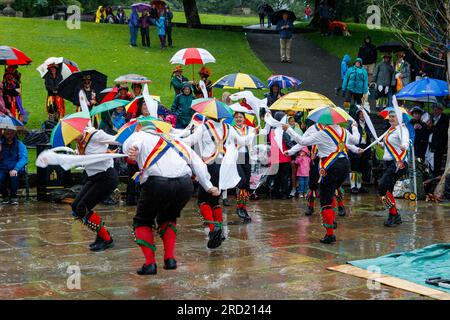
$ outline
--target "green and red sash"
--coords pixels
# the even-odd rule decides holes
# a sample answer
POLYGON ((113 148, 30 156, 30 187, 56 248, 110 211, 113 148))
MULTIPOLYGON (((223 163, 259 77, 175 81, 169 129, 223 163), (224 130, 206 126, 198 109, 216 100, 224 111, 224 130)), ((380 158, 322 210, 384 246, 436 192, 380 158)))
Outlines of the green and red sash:
POLYGON ((327 157, 321 159, 320 164, 320 177, 319 182, 322 182, 324 177, 326 176, 327 171, 340 156, 342 155, 348 158, 348 149, 346 145, 346 130, 343 128, 341 136, 331 127, 327 127, 322 130, 331 138, 331 139, 336 146, 336 151, 332 153, 327 157))
POLYGON ((222 122, 223 130, 223 135, 222 139, 219 135, 212 122, 208 121, 205 124, 208 133, 209 133, 211 140, 215 143, 216 147, 214 152, 211 156, 204 158, 203 159, 206 164, 208 164, 215 160, 220 153, 225 155, 226 149, 224 146, 224 142, 225 142, 228 136, 229 132, 228 126, 226 123, 222 122))
MULTIPOLYGON (((391 127, 388 131, 384 139, 384 143, 386 147, 386 148, 393 159, 397 162, 404 162, 407 152, 408 151, 404 150, 399 153, 389 141, 389 136, 397 129, 391 127)), ((401 127, 400 130, 402 130, 401 127)))

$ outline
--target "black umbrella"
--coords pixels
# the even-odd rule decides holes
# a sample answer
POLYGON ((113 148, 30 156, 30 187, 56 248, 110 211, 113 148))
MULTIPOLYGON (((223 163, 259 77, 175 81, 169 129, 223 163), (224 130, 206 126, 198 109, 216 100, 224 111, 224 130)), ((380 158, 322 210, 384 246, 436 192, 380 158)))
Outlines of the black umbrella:
POLYGON ((272 24, 276 25, 278 22, 278 21, 283 19, 283 14, 286 13, 288 14, 288 20, 293 21, 297 20, 297 18, 294 12, 288 10, 282 9, 284 10, 280 10, 272 14, 272 24))
POLYGON ((107 82, 107 76, 95 70, 87 70, 83 71, 75 72, 64 80, 60 82, 59 87, 59 92, 62 97, 67 100, 73 102, 71 103, 76 103, 75 98, 82 86, 84 76, 85 77, 89 77, 92 82, 91 87, 97 92, 99 92, 106 88, 107 82))
POLYGON ((406 50, 405 46, 399 42, 395 41, 389 41, 377 46, 377 49, 381 52, 397 52, 406 50))

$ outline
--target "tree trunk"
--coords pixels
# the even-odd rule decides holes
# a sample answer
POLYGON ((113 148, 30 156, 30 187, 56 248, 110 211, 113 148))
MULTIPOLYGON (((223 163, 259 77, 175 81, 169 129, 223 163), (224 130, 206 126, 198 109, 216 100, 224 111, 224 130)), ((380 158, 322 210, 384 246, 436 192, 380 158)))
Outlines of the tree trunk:
POLYGON ((202 24, 201 23, 197 7, 196 0, 183 0, 183 5, 186 19, 188 27, 194 27, 199 26, 202 24))

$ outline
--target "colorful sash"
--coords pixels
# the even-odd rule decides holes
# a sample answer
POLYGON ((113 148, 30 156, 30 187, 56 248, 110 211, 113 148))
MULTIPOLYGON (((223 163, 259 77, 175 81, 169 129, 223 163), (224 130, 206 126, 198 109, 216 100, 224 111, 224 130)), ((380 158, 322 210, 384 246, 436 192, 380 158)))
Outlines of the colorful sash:
POLYGON ((85 155, 85 152, 88 144, 91 140, 94 135, 99 131, 96 130, 94 130, 87 134, 86 134, 82 141, 77 144, 77 148, 79 156, 80 155, 85 155))
MULTIPOLYGON (((318 151, 317 145, 312 145, 311 152, 311 158, 314 159, 317 157, 318 151)), ((318 132, 324 129, 324 126, 321 124, 316 124, 314 125, 317 131, 318 132)))
MULTIPOLYGON (((390 143, 388 137, 389 139, 390 134, 394 132, 397 129, 391 127, 386 135, 384 139, 384 143, 386 147, 386 148, 393 159, 397 162, 404 162, 405 156, 406 158, 407 151, 405 150, 399 153, 397 151, 391 143, 390 143)), ((399 129, 402 130, 402 128, 399 129)))
POLYGON ((224 133, 222 138, 220 138, 218 133, 211 122, 207 121, 205 125, 212 141, 215 143, 216 147, 214 153, 209 157, 203 158, 204 162, 208 164, 215 160, 220 153, 224 155, 226 151, 226 147, 225 149, 224 144, 229 134, 228 125, 223 122, 222 123, 224 133))
POLYGON ((159 134, 160 139, 159 140, 153 149, 149 154, 146 159, 140 171, 136 173, 133 178, 137 184, 142 178, 142 173, 148 168, 153 165, 160 160, 167 151, 171 148, 175 150, 179 156, 183 159, 188 163, 192 162, 191 161, 190 153, 189 152, 184 145, 183 145, 178 141, 167 135, 159 134))
POLYGON ((337 149, 327 157, 321 159, 320 164, 320 172, 319 170, 320 177, 319 182, 322 182, 327 173, 327 171, 338 158, 343 154, 348 160, 348 149, 346 145, 346 130, 343 129, 340 137, 337 132, 331 127, 326 127, 323 131, 331 138, 337 149))

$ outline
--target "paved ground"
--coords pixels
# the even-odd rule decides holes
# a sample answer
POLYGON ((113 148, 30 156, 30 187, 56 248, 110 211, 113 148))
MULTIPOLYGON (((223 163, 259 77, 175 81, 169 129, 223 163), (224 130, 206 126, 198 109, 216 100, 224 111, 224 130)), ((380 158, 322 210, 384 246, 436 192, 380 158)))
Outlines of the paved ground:
POLYGON ((176 253, 179 264, 178 271, 163 271, 161 241, 157 238, 157 261, 160 268, 156 276, 140 277, 134 272, 143 262, 140 251, 133 241, 130 228, 134 209, 121 206, 113 207, 101 207, 99 211, 106 221, 117 243, 113 249, 100 253, 91 253, 87 248, 94 235, 69 216, 69 206, 34 202, 14 207, 0 205, 0 299, 369 299, 423 299, 419 295, 384 286, 379 290, 368 290, 365 280, 326 270, 329 266, 342 264, 350 260, 373 257, 397 251, 410 250, 440 242, 450 242, 450 204, 435 205, 420 203, 417 210, 407 202, 400 201, 405 224, 389 230, 382 226, 384 215, 375 196, 366 195, 348 198, 348 217, 338 218, 338 243, 326 246, 317 241, 324 233, 318 214, 308 218, 299 212, 306 206, 304 200, 268 201, 251 202, 250 210, 255 222, 247 225, 239 224, 233 211, 225 217, 228 238, 219 249, 211 251, 206 248, 206 231, 202 226, 193 201, 185 209, 179 223, 179 235, 176 253), (67 289, 67 267, 77 264, 81 270, 81 290, 67 289))
POLYGON ((321 49, 308 40, 301 34, 295 34, 293 41, 292 56, 293 64, 280 63, 279 35, 274 34, 248 33, 247 38, 252 49, 263 62, 272 70, 274 74, 282 74, 296 77, 303 81, 300 89, 316 92, 323 94, 338 104, 342 104, 343 100, 342 98, 335 97, 334 90, 340 83, 340 60, 321 49))

